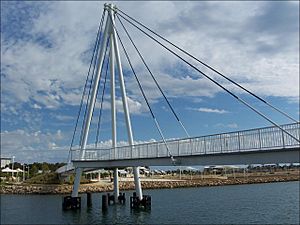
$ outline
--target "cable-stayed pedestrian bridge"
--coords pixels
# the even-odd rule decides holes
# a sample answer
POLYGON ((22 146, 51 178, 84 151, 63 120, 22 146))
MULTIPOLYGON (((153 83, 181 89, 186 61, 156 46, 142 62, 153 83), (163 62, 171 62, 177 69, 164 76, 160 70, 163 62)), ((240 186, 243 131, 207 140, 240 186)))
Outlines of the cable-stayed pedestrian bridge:
MULTIPOLYGON (((181 139, 168 140, 166 143, 162 141, 145 143, 131 146, 123 146, 114 148, 102 149, 86 149, 83 157, 81 157, 81 149, 72 149, 72 160, 75 167, 88 168, 94 167, 97 168, 137 166, 141 165, 150 166, 185 165, 201 165, 234 164, 277 163, 284 162, 288 163, 299 162, 299 143, 277 127, 273 126, 269 127, 219 134, 181 139), (171 161, 170 153, 173 158, 171 161)), ((299 139, 300 135, 300 123, 294 123, 281 126, 283 129, 299 139)))
POLYGON ((228 76, 222 73, 137 20, 112 4, 105 4, 99 25, 92 56, 85 83, 70 147, 70 159, 73 163, 76 173, 72 194, 72 198, 77 198, 82 171, 92 168, 114 168, 114 195, 117 200, 119 195, 118 176, 118 168, 132 166, 133 170, 138 205, 143 199, 139 170, 139 166, 196 165, 281 163, 299 162, 300 125, 298 121, 288 114, 233 80, 228 76), (191 138, 175 109, 172 105, 154 73, 130 33, 131 29, 127 29, 128 25, 142 35, 160 47, 185 66, 209 81, 260 117, 272 124, 274 126, 263 128, 191 138), (162 141, 139 144, 134 144, 133 133, 126 89, 124 72, 135 81, 160 137, 162 141), (127 50, 128 43, 136 54, 149 79, 153 84, 179 125, 183 130, 188 138, 180 139, 166 140, 155 111, 153 109, 153 104, 149 99, 149 90, 145 89, 145 80, 141 78, 140 73, 145 73, 135 69, 136 65, 132 63, 131 56, 127 50), (111 132, 112 142, 111 148, 105 149, 96 148, 101 136, 103 104, 107 87, 110 91, 111 132), (247 100, 224 84, 229 82, 244 93, 250 95, 270 109, 280 114, 294 124, 280 125, 267 115, 263 113, 247 100), (117 146, 117 115, 116 102, 118 95, 121 97, 128 139, 128 146, 117 146), (89 135, 91 131, 96 131, 95 148, 90 149, 91 139, 89 135), (122 50, 128 65, 128 70, 123 70, 120 49, 122 50), (95 112, 95 105, 100 102, 99 113, 95 112), (206 70, 214 73, 219 78, 217 79, 210 75, 206 70), (97 127, 91 121, 98 117, 97 127), (125 42, 120 32, 122 29, 127 41, 125 42), (72 148, 78 140, 79 149, 72 148), (118 90, 116 84, 120 85, 118 90))

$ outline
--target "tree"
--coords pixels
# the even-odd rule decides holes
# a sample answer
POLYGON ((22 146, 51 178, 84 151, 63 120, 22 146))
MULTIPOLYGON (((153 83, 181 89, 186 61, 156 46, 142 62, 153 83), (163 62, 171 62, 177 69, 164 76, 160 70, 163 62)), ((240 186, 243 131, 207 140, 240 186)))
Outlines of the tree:
POLYGON ((34 175, 38 173, 38 167, 34 164, 30 167, 30 171, 32 175, 34 175))
POLYGON ((42 169, 43 173, 45 173, 49 171, 49 167, 47 163, 44 162, 42 165, 42 169))

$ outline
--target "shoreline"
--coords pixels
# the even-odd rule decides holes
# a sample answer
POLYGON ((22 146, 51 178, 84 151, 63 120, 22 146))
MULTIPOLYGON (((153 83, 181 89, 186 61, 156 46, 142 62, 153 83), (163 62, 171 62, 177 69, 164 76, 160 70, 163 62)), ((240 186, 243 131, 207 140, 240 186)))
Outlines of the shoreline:
MULTIPOLYGON (((178 188, 201 187, 233 185, 257 184, 264 183, 285 182, 300 181, 300 178, 298 174, 294 175, 269 176, 251 177, 245 177, 222 179, 213 178, 207 179, 181 180, 171 180, 169 179, 165 181, 162 180, 144 181, 142 179, 141 184, 143 189, 169 189, 178 188)), ((23 195, 38 194, 42 195, 49 194, 71 194, 72 189, 72 185, 48 184, 17 184, 13 185, 0 185, 0 194, 19 194, 23 195)), ((91 184, 81 184, 80 186, 79 193, 82 194, 87 192, 94 193, 109 192, 113 191, 113 183, 93 183, 91 184)), ((130 190, 134 190, 134 182, 130 181, 122 181, 119 183, 120 187, 120 191, 130 190)))

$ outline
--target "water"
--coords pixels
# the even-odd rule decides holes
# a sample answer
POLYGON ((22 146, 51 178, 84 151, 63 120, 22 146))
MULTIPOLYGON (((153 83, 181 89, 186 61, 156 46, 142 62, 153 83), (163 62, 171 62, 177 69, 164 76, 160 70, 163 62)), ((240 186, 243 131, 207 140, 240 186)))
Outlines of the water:
POLYGON ((73 211, 63 211, 61 206, 62 200, 62 195, 1 195, 1 224, 105 224, 120 223, 127 224, 131 223, 148 224, 237 224, 299 224, 299 182, 288 182, 284 183, 275 183, 242 185, 178 189, 146 190, 143 192, 152 196, 152 207, 151 211, 131 211, 129 207, 129 194, 132 195, 131 192, 126 192, 127 201, 125 205, 110 206, 108 211, 103 214, 101 208, 101 193, 96 193, 92 195, 93 204, 91 208, 86 206, 86 195, 82 195, 82 206, 81 210, 73 211))

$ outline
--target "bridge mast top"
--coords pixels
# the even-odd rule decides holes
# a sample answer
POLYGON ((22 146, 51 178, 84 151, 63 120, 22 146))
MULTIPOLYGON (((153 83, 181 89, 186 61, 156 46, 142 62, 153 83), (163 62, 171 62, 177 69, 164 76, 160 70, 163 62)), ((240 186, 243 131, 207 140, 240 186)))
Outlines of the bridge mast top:
POLYGON ((111 11, 116 12, 117 8, 117 6, 112 3, 105 3, 104 5, 104 9, 108 11, 111 11))

